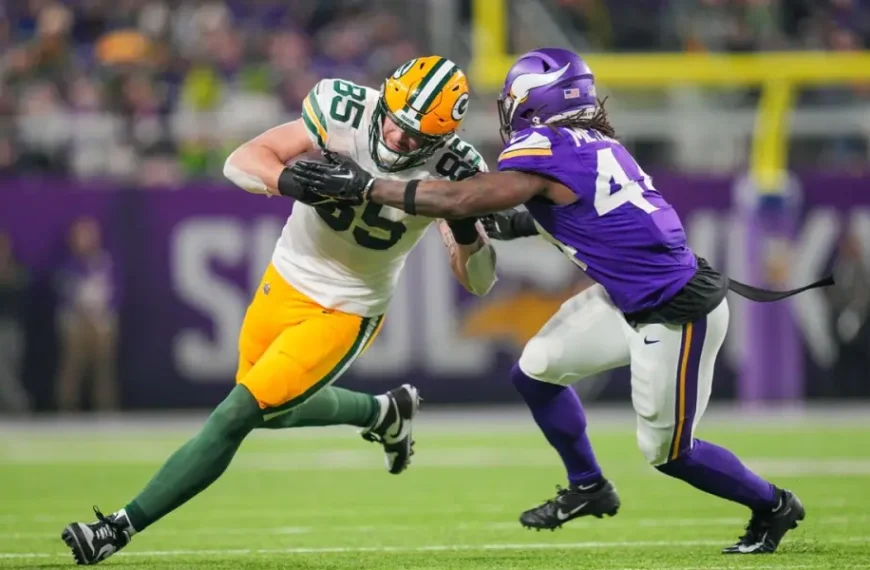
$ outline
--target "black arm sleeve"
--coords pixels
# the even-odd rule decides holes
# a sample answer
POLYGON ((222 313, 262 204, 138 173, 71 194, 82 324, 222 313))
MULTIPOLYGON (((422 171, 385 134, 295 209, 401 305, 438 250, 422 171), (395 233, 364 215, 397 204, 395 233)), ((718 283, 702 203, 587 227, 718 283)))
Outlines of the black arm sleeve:
POLYGON ((475 225, 478 218, 472 217, 459 220, 447 220, 447 223, 450 228, 457 243, 461 245, 469 245, 475 243, 479 236, 475 225))

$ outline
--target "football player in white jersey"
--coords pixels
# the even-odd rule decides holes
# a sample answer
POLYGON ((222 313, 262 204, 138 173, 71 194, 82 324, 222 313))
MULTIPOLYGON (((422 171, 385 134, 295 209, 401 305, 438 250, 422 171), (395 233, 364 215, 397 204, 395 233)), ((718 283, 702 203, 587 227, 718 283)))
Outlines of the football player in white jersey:
MULTIPOLYGON (((406 384, 377 397, 330 386, 367 348, 379 332, 385 311, 409 253, 434 220, 373 203, 354 206, 322 198, 297 185, 285 164, 309 151, 347 155, 377 176, 401 180, 434 178, 459 179, 488 169, 475 149, 455 135, 469 105, 467 77, 452 61, 434 55, 409 61, 396 70, 379 91, 338 79, 322 79, 304 99, 302 118, 269 130, 236 149, 226 160, 224 175, 248 192, 270 196, 290 196, 296 201, 241 327, 236 386, 210 416, 200 432, 172 455, 139 495, 123 508, 107 516, 96 510, 97 522, 69 524, 61 534, 78 564, 96 564, 127 545, 133 536, 197 495, 223 474, 244 438, 254 429, 336 425, 360 426, 363 438, 383 445, 388 472, 398 474, 408 466, 413 450, 412 424, 420 399, 416 388, 406 384)), ((438 223, 456 277, 472 294, 485 295, 495 282, 495 254, 481 225, 473 219, 438 223)))

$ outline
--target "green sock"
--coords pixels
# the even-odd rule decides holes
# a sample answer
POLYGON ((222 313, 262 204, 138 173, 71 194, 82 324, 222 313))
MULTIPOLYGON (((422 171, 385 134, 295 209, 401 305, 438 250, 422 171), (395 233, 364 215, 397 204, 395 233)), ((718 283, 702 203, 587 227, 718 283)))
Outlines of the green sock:
POLYGON ((309 398, 306 402, 277 417, 270 419, 260 426, 269 429, 274 429, 342 425, 352 425, 362 427, 367 427, 374 423, 380 411, 380 405, 374 396, 366 394, 332 386, 328 386, 309 398))
POLYGON ((199 433, 177 450, 166 462, 137 497, 124 508, 130 523, 137 533, 185 503, 210 485, 225 471, 242 442, 252 429, 262 422, 262 413, 255 399, 244 386, 237 385, 226 398, 212 413, 199 433))

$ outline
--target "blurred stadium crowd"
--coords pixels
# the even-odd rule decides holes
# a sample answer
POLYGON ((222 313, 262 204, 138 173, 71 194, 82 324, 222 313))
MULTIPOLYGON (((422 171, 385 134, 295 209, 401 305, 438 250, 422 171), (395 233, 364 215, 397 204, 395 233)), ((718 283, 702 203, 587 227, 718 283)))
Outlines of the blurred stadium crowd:
MULTIPOLYGON (((306 92, 323 76, 337 76, 376 86, 395 66, 427 50, 425 15, 434 3, 421 0, 401 2, 382 0, 72 0, 3 0, 0 13, 0 169, 5 175, 42 174, 111 179, 134 185, 171 186, 190 179, 218 176, 228 150, 257 132, 294 117, 306 92)), ((678 50, 859 49, 870 41, 870 2, 866 0, 549 0, 549 7, 583 49, 617 51, 678 50)), ((538 37, 529 35, 530 26, 511 25, 511 40, 515 53, 538 46, 538 37)), ((827 90, 820 101, 842 102, 844 98, 866 97, 866 89, 827 90)), ((455 5, 466 24, 471 16, 471 0, 459 0, 455 5)))
POLYGON ((860 49, 870 43, 870 4, 865 0, 553 0, 574 28, 581 31, 589 48, 611 51, 717 51, 740 52, 768 50, 849 50, 860 49))
POLYGON ((4 53, 0 77, 0 114, 4 119, 0 133, 0 167, 16 173, 45 173, 122 179, 150 185, 219 173, 229 145, 237 144, 239 133, 276 125, 288 114, 298 113, 303 96, 323 76, 338 76, 366 84, 375 84, 396 66, 420 53, 420 46, 409 39, 414 29, 401 22, 399 12, 384 10, 380 2, 335 2, 319 0, 296 0, 292 2, 117 0, 86 0, 62 3, 50 0, 5 1, 0 19, 0 52, 4 53))

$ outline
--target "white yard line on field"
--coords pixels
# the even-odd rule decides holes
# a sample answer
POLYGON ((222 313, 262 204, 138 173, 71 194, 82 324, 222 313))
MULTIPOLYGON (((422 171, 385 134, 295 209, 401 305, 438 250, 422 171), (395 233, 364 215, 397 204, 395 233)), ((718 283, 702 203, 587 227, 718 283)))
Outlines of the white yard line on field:
MULTIPOLYGON (((173 445, 116 443, 89 447, 86 454, 76 447, 59 441, 34 443, 18 441, 0 447, 0 461, 4 465, 87 465, 91 466, 144 464, 157 466, 173 451, 173 445)), ((242 451, 234 460, 232 468, 237 470, 268 471, 380 470, 384 467, 382 456, 367 449, 340 449, 296 451, 290 449, 281 451, 242 451)), ((429 449, 415 457, 415 466, 429 468, 482 468, 497 467, 549 469, 558 466, 558 460, 548 446, 509 448, 481 446, 439 447, 429 449)), ((751 468, 766 476, 783 477, 808 476, 870 476, 870 458, 828 457, 746 457, 742 460, 751 468)), ((639 454, 636 461, 626 460, 610 464, 609 468, 657 476, 654 470, 644 463, 639 454)))
MULTIPOLYGON (((358 518, 361 507, 369 516, 385 516, 392 517, 419 513, 424 509, 426 514, 439 515, 511 515, 515 514, 516 508, 498 504, 475 504, 470 507, 454 506, 424 507, 410 505, 406 506, 380 507, 370 506, 347 508, 326 507, 293 509, 294 517, 311 519, 348 518, 358 518)), ((265 511, 261 508, 247 508, 242 504, 214 503, 209 518, 213 520, 230 518, 237 522, 254 518, 262 523, 278 519, 286 521, 287 513, 280 511, 265 511)), ((65 524, 76 518, 71 516, 42 514, 23 515, 13 514, 0 514, 0 525, 30 525, 34 523, 53 524, 65 524)), ((724 524, 743 523, 744 519, 734 518, 705 518, 701 519, 673 517, 638 519, 645 520, 641 525, 658 526, 665 524, 674 524, 682 526, 692 526, 696 524, 715 524, 708 521, 720 521, 724 524)), ((812 518, 813 523, 839 524, 839 521, 848 522, 857 522, 864 519, 861 515, 831 516, 821 517, 815 514, 812 518)), ((817 499, 811 503, 814 508, 839 508, 850 504, 846 498, 817 499)), ((581 519, 573 522, 574 525, 594 522, 581 519)), ((481 523, 508 526, 516 523, 481 523)), ((622 522, 626 518, 621 516, 618 520, 622 522)))
MULTIPOLYGON (((386 553, 477 551, 545 550, 574 549, 684 547, 721 547, 725 545, 721 540, 695 540, 693 541, 633 541, 546 543, 499 543, 468 545, 435 545, 406 547, 402 546, 354 547, 309 547, 270 549, 190 549, 137 551, 129 550, 121 552, 117 556, 126 557, 228 556, 309 554, 386 553)), ((25 559, 69 556, 69 553, 0 553, 0 559, 25 559)), ((844 537, 846 538, 825 539, 827 543, 841 544, 870 541, 870 537, 844 537)), ((813 565, 791 565, 784 568, 815 568, 813 565)), ((783 568, 782 566, 752 566, 753 569, 768 568, 783 568)), ((721 566, 722 570, 733 568, 733 566, 721 566)), ((697 567, 689 567, 685 570, 692 570, 697 567)), ((704 570, 712 570, 708 567, 704 570)))
MULTIPOLYGON (((518 522, 504 522, 463 523, 453 525, 425 524, 339 525, 317 526, 285 526, 229 528, 224 527, 208 528, 196 528, 184 531, 184 535, 199 536, 237 536, 328 535, 358 533, 388 533, 417 532, 435 527, 443 530, 496 532, 509 531, 525 531, 518 522)), ((703 527, 740 527, 746 523, 746 519, 736 518, 646 518, 608 521, 609 527, 622 529, 635 527, 654 528, 703 527)), ((51 538, 57 535, 58 529, 53 530, 0 532, 0 541, 15 541, 23 539, 44 538, 51 538)), ((813 526, 843 525, 853 523, 865 523, 870 521, 870 516, 864 515, 854 516, 818 517, 813 520, 813 526)), ((177 535, 179 531, 172 527, 158 527, 149 529, 148 535, 177 535)), ((572 528, 592 528, 603 523, 593 520, 576 520, 571 523, 572 528)))
MULTIPOLYGON (((0 434, 18 435, 32 433, 54 435, 60 433, 73 437, 83 434, 116 433, 126 437, 147 432, 173 435, 197 431, 208 416, 208 410, 192 411, 73 415, 17 420, 0 419, 0 434)), ((795 406, 781 406, 751 409, 727 403, 714 402, 708 407, 703 420, 705 428, 718 428, 736 431, 749 431, 764 426, 779 428, 795 426, 868 426, 870 422, 870 406, 864 403, 831 405, 806 403, 795 406)), ((426 407, 416 423, 424 431, 457 434, 475 433, 498 434, 523 432, 537 433, 526 407, 515 405, 483 406, 456 406, 431 405, 426 407)), ((587 404, 587 419, 597 430, 632 431, 636 419, 629 403, 596 403, 587 404)), ((331 427, 312 430, 298 430, 296 437, 318 439, 346 431, 347 427, 331 427)))

